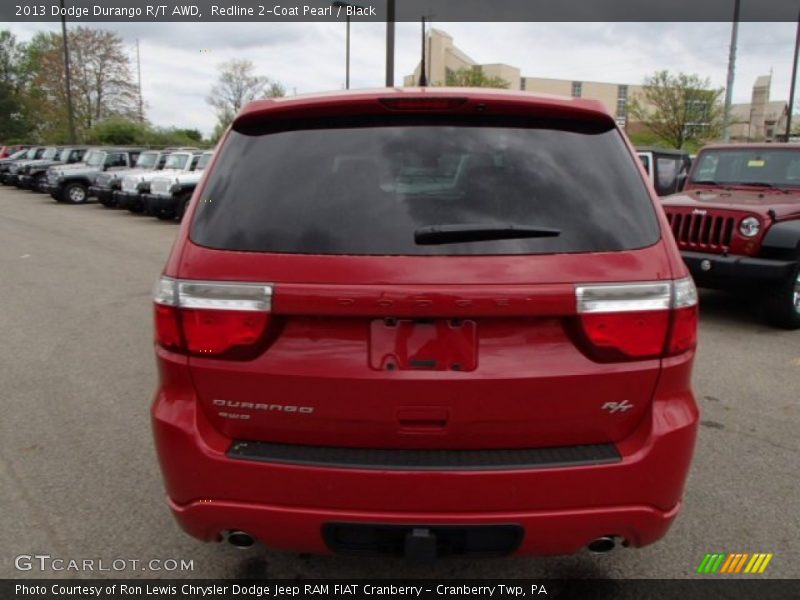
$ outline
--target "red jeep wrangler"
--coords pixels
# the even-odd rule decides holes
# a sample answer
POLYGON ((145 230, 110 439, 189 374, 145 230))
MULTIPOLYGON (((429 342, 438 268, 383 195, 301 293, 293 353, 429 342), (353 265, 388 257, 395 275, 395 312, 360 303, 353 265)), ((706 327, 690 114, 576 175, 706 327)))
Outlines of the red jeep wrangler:
POLYGON ((424 88, 366 91, 255 101, 240 112, 198 185, 155 294, 156 352, 160 378, 152 409, 155 438, 170 506, 184 530, 199 538, 249 546, 257 539, 274 548, 355 555, 385 553, 427 560, 442 554, 496 555, 573 553, 584 547, 605 552, 620 542, 637 548, 662 538, 678 511, 695 440, 698 414, 690 384, 696 337, 696 291, 634 152, 601 103, 481 89, 424 88))
POLYGON ((763 296, 766 319, 774 325, 789 329, 800 328, 800 144, 735 144, 703 147, 695 160, 683 193, 664 198, 662 202, 682 255, 698 286, 739 291, 759 291, 763 296))

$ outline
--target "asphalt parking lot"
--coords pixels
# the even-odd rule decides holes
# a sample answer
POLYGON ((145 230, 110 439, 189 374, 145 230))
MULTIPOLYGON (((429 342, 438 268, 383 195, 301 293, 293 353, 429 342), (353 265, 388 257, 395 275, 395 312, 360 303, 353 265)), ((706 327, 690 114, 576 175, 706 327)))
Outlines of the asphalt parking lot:
POLYGON ((432 566, 414 566, 398 560, 325 557, 271 552, 260 548, 244 552, 220 544, 204 544, 182 534, 167 510, 151 438, 148 411, 156 376, 151 343, 151 288, 162 267, 177 229, 176 225, 91 204, 77 206, 57 204, 48 197, 10 188, 0 188, 0 421, 0 577, 138 576, 303 578, 310 577, 458 577, 481 578, 600 577, 689 578, 706 552, 770 552, 775 555, 763 577, 800 578, 800 332, 778 331, 761 324, 751 303, 719 293, 702 293, 700 344, 694 380, 703 420, 683 511, 665 540, 641 550, 622 549, 599 557, 586 552, 570 557, 475 560, 445 559, 432 566), (21 554, 46 554, 64 559, 193 560, 194 570, 174 573, 134 570, 84 574, 16 570, 15 557, 21 554))

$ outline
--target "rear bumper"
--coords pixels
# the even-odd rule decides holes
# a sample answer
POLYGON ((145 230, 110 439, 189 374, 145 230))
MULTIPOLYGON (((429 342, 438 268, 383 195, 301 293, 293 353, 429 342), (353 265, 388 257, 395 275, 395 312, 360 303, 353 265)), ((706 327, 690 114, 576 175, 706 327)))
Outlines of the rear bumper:
POLYGON ((599 464, 448 470, 383 469, 242 460, 228 454, 235 442, 214 429, 196 403, 185 360, 159 350, 161 381, 152 408, 154 435, 171 509, 184 531, 205 541, 219 541, 227 530, 244 530, 271 547, 297 551, 329 552, 321 530, 326 523, 343 522, 375 524, 460 525, 515 524, 524 527, 524 537, 516 552, 527 554, 574 554, 592 540, 605 535, 621 536, 633 547, 645 546, 663 537, 678 512, 694 446, 699 414, 689 386, 691 355, 666 359, 653 404, 635 430, 615 444, 620 460, 599 464))
POLYGON ((680 508, 680 503, 666 512, 649 506, 617 506, 550 511, 488 512, 415 513, 347 511, 206 500, 180 505, 168 500, 169 505, 180 526, 189 534, 199 539, 216 540, 225 529, 246 531, 271 547, 284 550, 329 553, 331 549, 322 535, 324 526, 331 523, 400 524, 411 526, 457 525, 466 527, 497 524, 521 526, 525 533, 516 553, 537 555, 574 554, 590 541, 608 534, 620 535, 630 546, 639 547, 655 542, 665 535, 680 508))
POLYGON ((714 288, 738 288, 760 283, 777 283, 786 279, 792 272, 795 262, 742 256, 729 256, 697 252, 681 251, 682 257, 698 286, 714 288))

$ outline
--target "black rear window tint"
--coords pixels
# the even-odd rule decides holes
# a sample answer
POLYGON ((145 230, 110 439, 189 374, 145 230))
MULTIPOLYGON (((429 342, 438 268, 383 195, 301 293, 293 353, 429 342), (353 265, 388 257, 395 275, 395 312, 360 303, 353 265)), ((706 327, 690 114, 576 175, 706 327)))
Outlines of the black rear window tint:
POLYGON ((343 121, 284 124, 275 130, 232 131, 225 143, 200 200, 190 236, 197 244, 220 249, 285 253, 379 255, 485 255, 595 252, 640 248, 656 243, 660 234, 652 202, 619 133, 610 124, 494 120, 460 121, 427 120, 414 117, 403 122, 343 121), (560 229, 557 237, 474 241, 434 245, 416 245, 414 232, 420 228, 441 225, 509 225, 560 229))

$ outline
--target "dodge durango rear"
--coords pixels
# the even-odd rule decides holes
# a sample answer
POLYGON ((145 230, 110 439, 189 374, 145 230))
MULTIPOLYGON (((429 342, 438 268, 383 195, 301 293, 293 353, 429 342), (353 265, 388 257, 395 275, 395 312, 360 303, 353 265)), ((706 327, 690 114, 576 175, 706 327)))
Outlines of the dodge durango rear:
POLYGON ((154 434, 170 507, 183 529, 201 540, 324 553, 399 555, 421 560, 447 555, 562 554, 650 544, 663 536, 677 514, 694 444, 698 415, 690 383, 697 324, 697 294, 630 144, 599 103, 499 91, 439 88, 349 92, 253 102, 236 117, 195 190, 170 257, 154 292, 155 346, 160 378, 152 409, 154 434))

